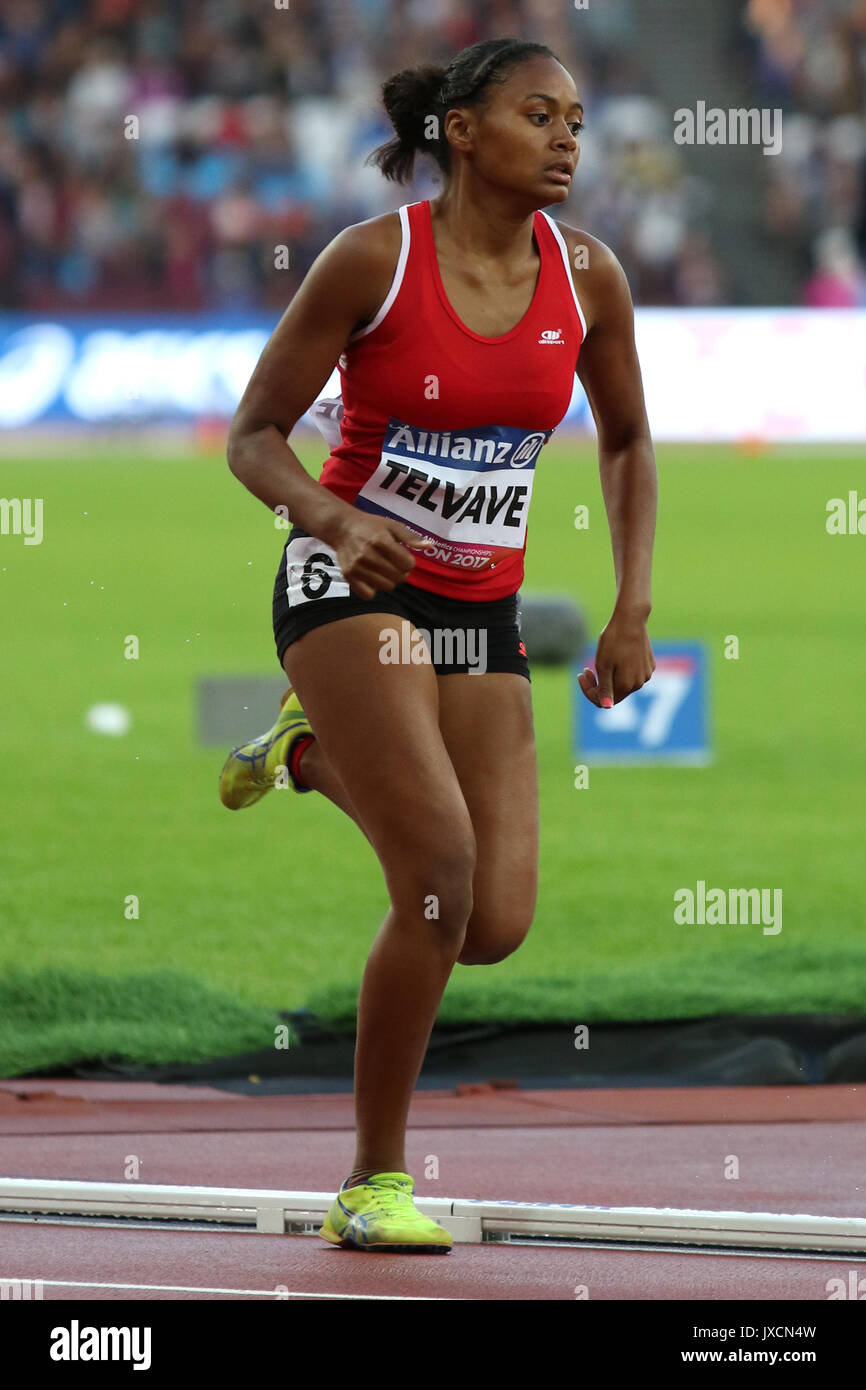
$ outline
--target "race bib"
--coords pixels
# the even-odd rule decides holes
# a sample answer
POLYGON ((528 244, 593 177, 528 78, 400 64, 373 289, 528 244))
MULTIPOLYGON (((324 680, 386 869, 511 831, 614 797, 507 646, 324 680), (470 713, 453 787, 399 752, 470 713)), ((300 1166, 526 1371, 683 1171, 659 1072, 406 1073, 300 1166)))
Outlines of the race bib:
POLYGON ((554 430, 534 431, 505 426, 486 426, 447 432, 422 430, 391 418, 386 429, 380 461, 359 492, 353 504, 365 511, 387 516, 436 541, 438 545, 426 555, 429 560, 462 568, 482 569, 524 546, 536 458, 554 430))

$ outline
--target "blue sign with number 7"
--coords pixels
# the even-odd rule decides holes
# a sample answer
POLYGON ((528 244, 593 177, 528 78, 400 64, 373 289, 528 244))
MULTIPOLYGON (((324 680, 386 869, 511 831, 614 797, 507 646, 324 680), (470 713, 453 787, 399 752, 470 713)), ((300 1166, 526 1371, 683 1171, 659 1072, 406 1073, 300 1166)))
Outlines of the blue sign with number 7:
POLYGON ((577 681, 578 674, 587 666, 594 668, 594 649, 590 649, 574 668, 574 728, 575 750, 587 764, 619 763, 624 764, 680 763, 705 764, 712 760, 707 727, 708 686, 706 651, 699 643, 652 643, 657 666, 649 682, 609 710, 598 709, 586 699, 577 681))

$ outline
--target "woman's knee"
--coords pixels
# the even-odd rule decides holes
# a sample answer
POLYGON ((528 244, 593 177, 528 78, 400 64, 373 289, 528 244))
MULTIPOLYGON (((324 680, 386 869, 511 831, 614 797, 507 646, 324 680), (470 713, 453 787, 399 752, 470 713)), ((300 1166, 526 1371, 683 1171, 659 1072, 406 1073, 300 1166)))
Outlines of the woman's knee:
POLYGON ((533 921, 534 908, 512 904, 503 906, 501 911, 491 914, 487 911, 474 910, 468 922, 463 946, 457 962, 466 965, 487 965, 500 962, 516 951, 526 938, 533 921))
POLYGON ((443 844, 426 844, 415 851, 397 857, 398 863, 386 874, 393 907, 413 919, 431 923, 438 934, 453 944, 462 943, 473 908, 473 882, 475 866, 475 839, 468 835, 443 844))

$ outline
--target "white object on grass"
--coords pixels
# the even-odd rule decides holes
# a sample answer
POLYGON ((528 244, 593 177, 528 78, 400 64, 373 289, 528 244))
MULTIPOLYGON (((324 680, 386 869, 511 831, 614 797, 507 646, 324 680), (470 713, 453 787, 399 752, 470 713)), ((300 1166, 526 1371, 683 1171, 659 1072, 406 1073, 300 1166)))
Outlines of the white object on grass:
POLYGON ((88 709, 85 718, 86 726, 92 731, 100 734, 112 736, 122 736, 129 732, 132 725, 132 719, 129 711, 125 706, 115 703, 98 703, 88 709))

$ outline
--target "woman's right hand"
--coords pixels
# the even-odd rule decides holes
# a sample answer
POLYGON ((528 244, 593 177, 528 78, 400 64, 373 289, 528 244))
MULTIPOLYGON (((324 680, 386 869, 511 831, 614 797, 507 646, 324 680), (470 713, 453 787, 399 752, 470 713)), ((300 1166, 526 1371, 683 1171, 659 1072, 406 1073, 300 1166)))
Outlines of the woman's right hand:
POLYGON ((404 580, 414 567, 415 561, 410 551, 428 552, 436 543, 394 520, 364 512, 349 505, 333 529, 329 538, 341 570, 352 591, 361 599, 371 600, 377 591, 389 591, 404 580))

